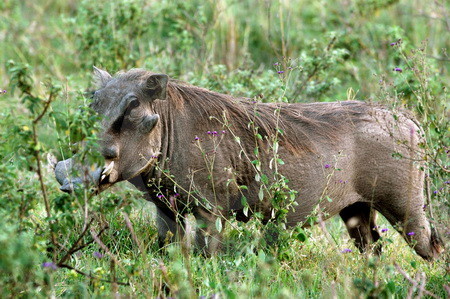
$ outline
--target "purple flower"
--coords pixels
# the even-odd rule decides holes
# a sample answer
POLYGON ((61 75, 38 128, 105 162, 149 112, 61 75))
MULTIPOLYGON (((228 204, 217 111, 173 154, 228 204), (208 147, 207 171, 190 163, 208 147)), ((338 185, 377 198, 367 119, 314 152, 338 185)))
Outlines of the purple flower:
POLYGON ((390 42, 390 46, 394 46, 398 44, 396 42, 392 42, 391 44, 390 42))
POLYGON ((276 73, 281 74, 285 73, 283 72, 285 71, 279 71, 276 73))
POLYGON ((279 64, 280 63, 276 62, 275 61, 274 66, 278 66, 279 64))
POLYGON ((217 135, 219 133, 217 131, 213 131, 212 134, 213 135, 217 135))
POLYGON ((436 194, 440 191, 436 190, 432 192, 434 193, 435 194, 436 194))
POLYGON ((381 232, 383 233, 388 231, 388 228, 385 228, 381 229, 381 232))
POLYGON ((406 235, 411 236, 415 235, 415 232, 410 232, 406 235))
POLYGON ((342 250, 341 253, 350 253, 353 251, 350 249, 346 248, 342 250))
POLYGON ((329 164, 325 164, 324 167, 325 168, 327 169, 331 167, 331 165, 329 164))
POLYGON ((172 196, 177 197, 181 195, 178 193, 176 193, 172 196))
POLYGON ((99 259, 103 258, 105 256, 103 254, 97 251, 95 251, 94 253, 93 251, 93 256, 99 259))
POLYGON ((225 134, 227 132, 224 130, 222 130, 222 134, 225 134))
POLYGON ((41 266, 45 268, 49 268, 55 270, 58 268, 56 264, 52 262, 44 262, 41 266))
POLYGON ((207 134, 211 134, 211 131, 207 131, 207 134))
POLYGON ((161 194, 158 194, 157 197, 161 199, 162 198, 165 196, 161 194))
POLYGON ((403 70, 400 68, 397 67, 393 69, 393 71, 400 72, 400 74, 403 70))
POLYGON ((199 137, 197 136, 195 136, 194 140, 199 140, 199 137))
POLYGON ((6 93, 8 92, 5 90, 3 90, 4 95, 6 93))

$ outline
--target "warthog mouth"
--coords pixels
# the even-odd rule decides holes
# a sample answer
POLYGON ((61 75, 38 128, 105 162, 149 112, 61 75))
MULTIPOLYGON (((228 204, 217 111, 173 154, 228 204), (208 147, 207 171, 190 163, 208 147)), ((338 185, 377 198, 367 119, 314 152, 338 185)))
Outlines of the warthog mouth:
POLYGON ((113 161, 106 161, 105 165, 106 166, 102 168, 101 175, 96 185, 97 189, 98 194, 99 193, 108 188, 112 185, 118 181, 119 176, 118 172, 113 167, 117 164, 113 161))
POLYGON ((95 168, 95 170, 88 166, 77 163, 71 158, 61 161, 52 163, 52 167, 54 167, 55 176, 57 180, 61 185, 60 190, 64 192, 71 193, 78 188, 93 188, 92 192, 99 193, 105 190, 121 180, 127 180, 143 172, 148 171, 156 162, 160 153, 156 152, 147 160, 146 164, 137 171, 132 173, 119 173, 118 168, 118 162, 113 160, 106 160, 104 166, 95 168))

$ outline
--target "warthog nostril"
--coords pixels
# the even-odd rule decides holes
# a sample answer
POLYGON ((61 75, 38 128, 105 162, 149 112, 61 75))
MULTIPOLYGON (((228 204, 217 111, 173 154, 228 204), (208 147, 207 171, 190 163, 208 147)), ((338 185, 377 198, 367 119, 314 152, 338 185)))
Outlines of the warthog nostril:
POLYGON ((102 153, 105 158, 105 159, 109 159, 111 160, 117 158, 119 155, 119 150, 117 146, 108 146, 110 147, 105 147, 102 151, 102 153))

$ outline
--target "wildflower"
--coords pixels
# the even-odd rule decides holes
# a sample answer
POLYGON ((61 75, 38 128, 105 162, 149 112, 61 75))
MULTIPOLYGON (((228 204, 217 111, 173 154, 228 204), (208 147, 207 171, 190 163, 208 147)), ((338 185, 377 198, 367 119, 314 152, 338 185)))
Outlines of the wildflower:
POLYGON ((55 263, 51 262, 45 262, 41 265, 43 266, 41 267, 48 268, 55 270, 57 269, 57 265, 55 263))
POLYGON ((103 258, 105 256, 103 254, 97 251, 95 251, 94 253, 93 251, 93 256, 99 259, 103 258))
POLYGON ((281 74, 285 73, 283 72, 285 71, 279 71, 276 73, 281 74))
POLYGON ((440 191, 436 190, 432 192, 434 193, 435 194, 436 194, 440 191))
POLYGON ((199 137, 197 136, 195 136, 194 140, 199 140, 199 137))
POLYGON ((177 197, 181 195, 179 193, 175 193, 174 196, 175 197, 177 197))
POLYGON ((224 130, 222 130, 222 134, 225 134, 227 132, 224 130))
POLYGON ((6 93, 8 92, 5 90, 3 90, 4 95, 6 93))
POLYGON ((406 235, 411 236, 415 235, 415 232, 410 232, 406 235))
POLYGON ((164 197, 164 195, 160 194, 159 194, 156 196, 160 199, 164 197))
POLYGON ((388 231, 388 228, 385 228, 381 229, 381 232, 383 233, 388 231))
POLYGON ((394 46, 398 44, 396 42, 392 42, 391 44, 390 42, 390 46, 394 46))
POLYGON ((207 131, 207 134, 210 135, 211 133, 211 131, 207 131))
POLYGON ((400 68, 397 67, 393 69, 393 71, 400 72, 400 74, 403 70, 400 68))
POLYGON ((217 131, 213 131, 212 134, 213 136, 214 134, 214 136, 218 134, 218 132, 217 131))
POLYGON ((275 62, 274 65, 274 66, 278 66, 279 64, 279 62, 275 62))
POLYGON ((331 165, 329 164, 325 164, 324 167, 325 168, 327 169, 331 167, 331 165))
POLYGON ((353 251, 350 249, 346 248, 342 250, 341 253, 350 253, 353 251))

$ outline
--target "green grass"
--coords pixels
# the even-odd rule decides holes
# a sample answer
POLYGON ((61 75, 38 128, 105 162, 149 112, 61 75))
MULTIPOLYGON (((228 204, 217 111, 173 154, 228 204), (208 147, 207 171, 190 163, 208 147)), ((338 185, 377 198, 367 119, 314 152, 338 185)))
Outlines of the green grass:
MULTIPOLYGON (((439 297, 450 296, 450 255, 447 251, 437 262, 426 262, 417 256, 385 219, 380 219, 379 225, 390 229, 383 236, 384 251, 380 258, 358 253, 339 218, 328 220, 325 232, 318 226, 305 230, 305 240, 291 239, 286 247, 262 246, 261 226, 255 221, 245 225, 232 220, 224 228, 231 246, 218 255, 208 258, 187 249, 180 242, 158 248, 152 205, 140 199, 140 194, 124 182, 88 201, 85 193, 70 197, 61 193, 51 170, 46 168, 45 155, 49 151, 61 159, 80 149, 72 144, 83 138, 94 144, 93 119, 83 108, 87 101, 81 94, 91 88, 92 65, 108 69, 112 73, 124 69, 142 67, 216 91, 249 98, 260 97, 266 102, 281 100, 296 102, 329 101, 352 99, 381 102, 393 108, 408 107, 421 122, 427 141, 425 158, 429 166, 429 191, 435 224, 447 244, 450 236, 449 166, 450 134, 448 87, 450 64, 449 52, 450 8, 447 1, 392 0, 266 1, 203 0, 185 1, 104 0, 96 1, 51 0, 33 1, 5 0, 0 3, 0 89, 7 92, 0 94, 0 218, 0 297, 113 297, 116 291, 122 296, 198 298, 202 296, 236 298, 302 298, 357 297, 403 298, 410 294, 424 296, 420 286, 439 297), (94 233, 109 225, 100 238, 110 254, 95 241, 70 257, 65 263, 84 273, 64 268, 42 267, 42 263, 58 260, 69 250, 84 230, 86 209, 93 220, 92 228, 94 233), (52 88, 60 88, 43 119, 37 125, 38 144, 33 142, 32 121, 44 106, 52 88), (47 217, 37 171, 36 152, 43 162, 43 178, 51 208, 51 219, 47 217), (23 71, 31 96, 25 97, 13 68, 23 71), (55 250, 51 241, 51 230, 61 246, 55 250), (126 214, 130 217, 134 234, 126 221, 126 214), (113 284, 113 280, 130 284, 125 286, 113 284), (104 257, 94 256, 99 251, 104 257)), ((91 233, 87 232, 82 242, 92 241, 91 233)))

